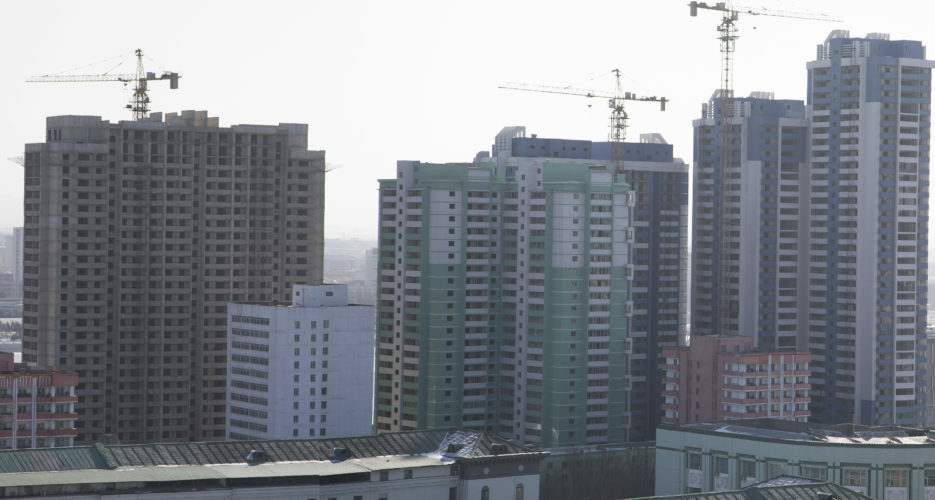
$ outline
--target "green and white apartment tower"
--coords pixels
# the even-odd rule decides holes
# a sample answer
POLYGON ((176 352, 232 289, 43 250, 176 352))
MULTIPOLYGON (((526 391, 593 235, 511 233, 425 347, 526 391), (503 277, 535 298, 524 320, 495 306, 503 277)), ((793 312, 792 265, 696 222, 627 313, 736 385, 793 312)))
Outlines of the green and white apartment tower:
MULTIPOLYGON (((540 144, 521 137, 500 145, 500 135, 492 157, 481 155, 472 163, 431 164, 405 160, 397 163, 397 179, 380 180, 380 270, 375 408, 377 432, 439 427, 462 427, 490 431, 527 443, 548 447, 628 440, 631 343, 630 251, 634 245, 633 214, 637 198, 630 190, 626 173, 617 172, 612 160, 585 160, 579 155, 515 155, 510 150, 540 144)), ((590 147, 590 141, 562 141, 564 147, 590 147)))

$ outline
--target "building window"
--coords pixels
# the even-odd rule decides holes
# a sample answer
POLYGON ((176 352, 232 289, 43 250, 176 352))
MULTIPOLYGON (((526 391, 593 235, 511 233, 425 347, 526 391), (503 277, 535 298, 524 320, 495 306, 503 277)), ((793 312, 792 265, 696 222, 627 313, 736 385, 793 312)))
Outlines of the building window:
POLYGON ((524 500, 524 484, 520 483, 516 485, 515 492, 515 500, 524 500))
POLYGON ((380 481, 388 481, 389 479, 389 471, 385 470, 381 471, 380 472, 380 481))
POLYGON ((687 460, 688 478, 687 482, 688 492, 700 491, 702 484, 702 457, 700 453, 692 452, 687 453, 687 460))
POLYGON ((404 479, 412 479, 413 475, 413 473, 412 469, 405 469, 404 472, 404 479))
POLYGON ((481 490, 481 500, 490 500, 490 491, 488 486, 484 486, 481 490))
POLYGON ((767 465, 767 479, 771 479, 781 475, 785 474, 787 469, 787 464, 784 462, 769 462, 767 465))
POLYGON ((857 491, 862 492, 866 491, 867 481, 867 470, 848 469, 844 471, 843 486, 848 487, 857 491))
POLYGON ((727 490, 729 486, 728 479, 728 458, 725 456, 713 456, 713 482, 715 491, 720 491, 727 490))
POLYGON ((741 486, 744 487, 756 482, 756 463, 754 460, 746 459, 741 459, 740 464, 740 468, 741 486))
POLYGON ((929 487, 935 487, 935 469, 927 469, 924 473, 924 486, 929 487))
POLYGON ((688 453, 688 469, 697 470, 701 470, 702 466, 702 457, 700 453, 688 453))
POLYGON ((801 468, 801 476, 808 478, 823 481, 827 481, 827 470, 826 466, 822 465, 803 465, 801 468))
POLYGON ((449 500, 458 500, 458 488, 456 487, 450 487, 449 490, 449 500))
POLYGON ((889 469, 884 471, 884 487, 906 487, 908 483, 908 470, 902 469, 889 469))

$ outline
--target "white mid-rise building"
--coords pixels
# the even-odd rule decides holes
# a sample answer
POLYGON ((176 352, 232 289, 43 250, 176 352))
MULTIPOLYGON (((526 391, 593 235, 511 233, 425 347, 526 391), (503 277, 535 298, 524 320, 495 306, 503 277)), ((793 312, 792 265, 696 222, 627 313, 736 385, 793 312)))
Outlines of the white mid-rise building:
POLYGON ((372 428, 373 378, 375 315, 373 306, 348 304, 346 284, 315 285, 295 285, 292 305, 228 304, 227 439, 276 439, 320 437, 341 437, 370 434, 372 428))

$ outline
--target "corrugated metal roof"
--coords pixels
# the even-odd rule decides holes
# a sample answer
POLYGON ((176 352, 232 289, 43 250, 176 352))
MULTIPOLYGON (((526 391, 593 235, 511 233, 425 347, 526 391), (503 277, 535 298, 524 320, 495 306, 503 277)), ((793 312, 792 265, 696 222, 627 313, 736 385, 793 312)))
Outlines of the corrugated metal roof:
POLYGON ((43 449, 6 450, 0 451, 0 473, 13 473, 39 471, 94 469, 104 469, 109 468, 107 462, 90 446, 78 447, 43 449))
POLYGON ((17 486, 62 485, 67 484, 100 483, 155 482, 165 482, 208 479, 220 479, 225 477, 210 467, 196 466, 185 466, 183 467, 151 467, 135 469, 97 470, 88 471, 84 470, 34 472, 14 474, 0 474, 0 487, 17 486))
MULTIPOLYGON (((0 450, 0 474, 29 472, 62 471, 192 465, 229 464, 243 464, 252 450, 263 451, 266 462, 297 462, 330 461, 335 447, 348 450, 347 460, 372 457, 440 454, 442 444, 459 443, 466 445, 451 457, 474 458, 499 454, 530 454, 539 452, 489 434, 475 431, 455 430, 425 430, 399 432, 348 438, 217 442, 144 444, 134 445, 100 445, 65 448, 14 450, 0 450)), ((441 460, 440 455, 432 459, 441 460)))
POLYGON ((223 465, 206 467, 226 478, 245 478, 299 476, 316 476, 361 473, 370 473, 369 469, 355 462, 342 462, 338 463, 324 462, 306 462, 304 463, 281 463, 263 464, 252 466, 239 464, 235 465, 223 465))
POLYGON ((323 476, 371 472, 385 469, 412 468, 441 466, 447 463, 439 456, 412 455, 404 456, 370 457, 339 462, 326 461, 294 462, 271 462, 254 465, 244 463, 211 465, 183 465, 127 466, 116 469, 99 469, 32 472, 9 474, 0 474, 0 487, 15 486, 34 486, 55 484, 154 482, 165 482, 199 480, 299 476, 323 476))

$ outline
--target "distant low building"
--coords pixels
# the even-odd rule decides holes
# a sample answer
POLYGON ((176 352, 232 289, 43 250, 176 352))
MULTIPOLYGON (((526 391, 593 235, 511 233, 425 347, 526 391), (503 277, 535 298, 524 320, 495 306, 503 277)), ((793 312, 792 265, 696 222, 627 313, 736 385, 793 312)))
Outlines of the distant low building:
POLYGON ((68 499, 110 498, 159 499, 248 499, 265 498, 292 499, 389 500, 419 498, 459 500, 478 499, 493 500, 500 499, 533 500, 539 498, 539 463, 548 453, 527 448, 486 433, 463 430, 414 431, 338 439, 196 443, 170 443, 139 445, 97 445, 64 449, 0 451, 0 498, 37 498, 49 496, 68 499))
POLYGON ((695 335, 691 337, 691 346, 664 347, 662 423, 672 424, 758 418, 775 418, 807 422, 809 414, 809 370, 810 354, 806 352, 760 350, 755 347, 753 337, 724 337, 695 335))
POLYGON ((292 305, 229 304, 228 317, 227 439, 283 439, 319 437, 340 437, 371 434, 374 374, 375 312, 372 306, 348 304, 348 285, 329 284, 316 286, 294 285, 292 305))
POLYGON ((77 434, 75 404, 78 399, 75 393, 78 377, 76 373, 41 370, 23 370, 15 368, 13 352, 0 352, 0 449, 44 448, 71 447, 77 434))

